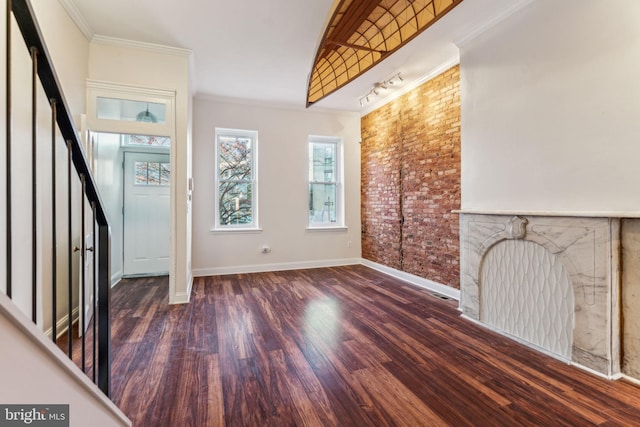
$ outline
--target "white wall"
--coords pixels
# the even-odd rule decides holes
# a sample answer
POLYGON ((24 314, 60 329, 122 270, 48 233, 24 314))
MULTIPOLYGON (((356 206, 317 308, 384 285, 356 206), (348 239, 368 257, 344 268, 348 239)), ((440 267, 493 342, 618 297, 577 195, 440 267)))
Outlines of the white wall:
POLYGON ((461 47, 462 151, 462 209, 577 212, 609 211, 636 212, 640 209, 638 186, 640 180, 640 119, 640 3, 636 0, 535 0, 528 6, 461 47))
POLYGON ((85 81, 88 75, 89 53, 89 42, 78 28, 62 6, 58 0, 31 0, 35 12, 49 52, 52 58, 57 75, 62 86, 67 103, 72 112, 74 121, 79 130, 80 122, 80 115, 86 111, 85 81))
MULTIPOLYGON (((6 292, 6 205, 6 187, 5 174, 0 174, 0 204, 0 243, 0 272, 3 276, 0 280, 0 292, 6 292)), ((7 155, 6 150, 6 102, 0 102, 0 128, 3 134, 0 145, 0 158, 2 163, 2 167, 5 171, 6 159, 7 155)), ((3 23, 0 27, 0 46, 6 46, 6 27, 3 23)), ((6 100, 6 88, 4 84, 0 84, 0 100, 6 100)), ((0 67, 0 82, 6 82, 6 67, 0 67)), ((6 23, 6 8, 0 8, 0 22, 6 23)), ((5 55, 4 49, 1 55, 5 55)))
POLYGON ((27 317, 21 315, 5 295, 0 294, 0 340, 3 344, 0 348, 0 375, 2 382, 0 389, 0 401, 4 404, 69 404, 70 426, 126 426, 131 424, 124 414, 107 398, 98 389, 50 340, 36 333, 35 328, 27 317))
POLYGON ((341 263, 360 258, 360 118, 358 114, 317 112, 310 110, 294 110, 239 104, 204 98, 196 98, 194 109, 193 169, 195 182, 193 208, 193 267, 195 276, 240 271, 254 271, 341 263), (212 232, 214 220, 214 134, 216 127, 258 131, 258 154, 259 224, 262 232, 212 232), (308 135, 340 136, 344 139, 346 223, 348 231, 306 231, 308 219, 308 135), (263 244, 271 247, 271 253, 261 254, 263 244))
POLYGON ((122 278, 123 272, 123 174, 122 166, 123 158, 121 147, 121 138, 120 134, 104 133, 95 133, 95 157, 96 163, 95 176, 111 229, 111 281, 113 285, 122 278))
POLYGON ((187 194, 188 180, 191 175, 189 156, 191 141, 189 131, 190 126, 189 105, 191 96, 189 82, 189 51, 152 45, 147 45, 115 39, 97 38, 92 41, 90 48, 89 77, 93 80, 123 84, 175 92, 175 133, 172 143, 171 153, 172 181, 172 218, 171 247, 172 263, 170 269, 170 303, 188 302, 192 280, 188 247, 190 246, 191 204, 187 194))
MULTIPOLYGON (((31 2, 66 101, 77 129, 80 130, 80 117, 86 110, 85 81, 88 75, 89 42, 78 28, 58 1, 42 0, 32 0, 31 2)), ((40 283, 42 307, 42 316, 39 321, 44 331, 48 331, 52 325, 50 307, 51 293, 52 251, 50 242, 52 237, 51 216, 51 189, 50 109, 43 91, 39 96, 39 137, 38 162, 40 202, 39 217, 41 242, 39 269, 41 278, 40 283)), ((57 169, 57 231, 58 250, 57 275, 57 309, 56 318, 66 326, 65 320, 68 315, 68 279, 67 250, 70 245, 80 247, 82 236, 80 225, 81 197, 81 183, 75 171, 72 172, 72 200, 73 220, 72 243, 67 242, 67 195, 66 162, 67 150, 63 139, 59 135, 56 147, 57 169)), ((72 254, 73 309, 79 305, 80 252, 72 254)), ((91 225, 88 221, 86 233, 91 233, 91 225)))
MULTIPOLYGON (((14 301, 27 315, 31 315, 32 239, 31 206, 31 63, 27 49, 15 24, 13 24, 12 75, 13 100, 12 105, 13 217, 12 233, 14 301)), ((57 1, 33 0, 32 4, 48 49, 73 116, 78 119, 83 112, 85 103, 84 86, 87 74, 88 42, 66 14, 57 1)), ((52 324, 51 298, 52 267, 51 136, 51 115, 48 100, 40 87, 38 97, 37 198, 37 238, 36 273, 40 307, 38 323, 43 330, 48 330, 52 324)), ((58 199, 57 244, 58 252, 57 275, 59 285, 56 318, 61 321, 68 312, 67 281, 67 249, 70 245, 67 238, 66 180, 66 150, 64 142, 59 136, 56 151, 58 170, 58 199)), ((2 243, 0 251, 0 269, 2 276, 2 289, 5 289, 6 195, 5 191, 6 185, 4 173, 0 179, 0 239, 2 243)), ((74 283, 73 307, 77 306, 78 260, 77 253, 73 258, 72 274, 74 283)), ((75 212, 79 212, 79 182, 76 175, 73 180, 74 204, 75 212)), ((73 244, 80 245, 80 230, 76 227, 73 232, 73 244)), ((3 135, 5 127, 4 101, 0 110, 3 135)), ((3 166, 6 158, 4 142, 1 156, 3 166)), ((0 45, 5 46, 3 26, 0 45)), ((6 98, 2 84, 2 100, 6 98)), ((2 82, 6 80, 2 69, 2 82)))

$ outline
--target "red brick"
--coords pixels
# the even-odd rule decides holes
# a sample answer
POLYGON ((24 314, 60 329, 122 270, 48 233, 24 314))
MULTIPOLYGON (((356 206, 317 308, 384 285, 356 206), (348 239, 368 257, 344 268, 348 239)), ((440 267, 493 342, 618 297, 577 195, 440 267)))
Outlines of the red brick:
POLYGON ((362 118, 362 207, 362 257, 382 264, 459 289, 459 232, 458 215, 450 212, 460 208, 460 82, 459 67, 456 66, 401 97, 362 118))

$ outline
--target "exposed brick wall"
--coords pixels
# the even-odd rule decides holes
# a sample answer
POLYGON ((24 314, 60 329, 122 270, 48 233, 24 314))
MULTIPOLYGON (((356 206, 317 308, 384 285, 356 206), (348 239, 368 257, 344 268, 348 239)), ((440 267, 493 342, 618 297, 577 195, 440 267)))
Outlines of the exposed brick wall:
POLYGON ((363 257, 397 269, 401 269, 400 196, 400 174, 401 156, 397 148, 400 144, 400 123, 397 119, 399 112, 399 103, 392 103, 362 118, 361 173, 361 212, 363 257))
POLYGON ((450 212, 460 208, 460 84, 459 67, 456 66, 401 97, 362 118, 362 145, 361 149, 362 175, 362 246, 363 258, 459 289, 459 230, 458 215, 450 212))

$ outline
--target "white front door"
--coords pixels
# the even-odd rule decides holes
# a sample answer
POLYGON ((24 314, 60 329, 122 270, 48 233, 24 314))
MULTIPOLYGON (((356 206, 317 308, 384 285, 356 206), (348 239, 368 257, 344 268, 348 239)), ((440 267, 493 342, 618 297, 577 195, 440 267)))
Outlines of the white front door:
POLYGON ((168 154, 155 154, 126 152, 124 156, 124 276, 169 274, 170 213, 170 158, 168 154))

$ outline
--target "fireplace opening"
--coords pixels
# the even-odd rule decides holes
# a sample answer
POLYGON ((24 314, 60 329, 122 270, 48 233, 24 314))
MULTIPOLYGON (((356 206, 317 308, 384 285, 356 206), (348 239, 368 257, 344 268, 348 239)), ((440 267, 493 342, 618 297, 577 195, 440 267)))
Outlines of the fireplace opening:
POLYGON ((525 240, 505 240, 497 243, 487 251, 482 262, 480 277, 480 320, 491 327, 531 344, 562 359, 571 361, 574 323, 574 296, 570 277, 559 258, 539 244, 525 240))

